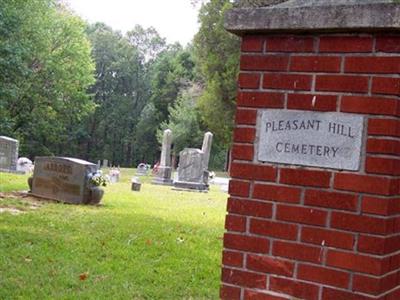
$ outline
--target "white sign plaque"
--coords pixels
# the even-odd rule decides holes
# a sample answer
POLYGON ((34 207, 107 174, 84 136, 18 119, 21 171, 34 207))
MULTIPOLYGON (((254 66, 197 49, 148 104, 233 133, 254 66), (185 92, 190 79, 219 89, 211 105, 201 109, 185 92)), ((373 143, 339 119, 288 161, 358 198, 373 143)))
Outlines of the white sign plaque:
POLYGON ((311 112, 292 110, 288 111, 271 109, 261 111, 261 116, 258 121, 257 127, 259 139, 258 144, 258 161, 321 167, 348 170, 359 170, 364 122, 363 117, 358 115, 330 112, 326 113, 316 112, 311 112))

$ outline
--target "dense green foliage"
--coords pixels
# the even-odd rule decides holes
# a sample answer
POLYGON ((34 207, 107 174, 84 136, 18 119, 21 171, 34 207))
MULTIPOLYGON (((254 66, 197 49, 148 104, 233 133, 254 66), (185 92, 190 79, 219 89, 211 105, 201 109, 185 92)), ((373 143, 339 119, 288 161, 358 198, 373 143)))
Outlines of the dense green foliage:
POLYGON ((3 1, 0 5, 0 100, 1 112, 0 133, 18 138, 21 142, 21 152, 32 155, 57 153, 64 151, 75 154, 78 136, 74 132, 75 124, 79 122, 93 110, 94 106, 87 92, 88 86, 94 82, 92 73, 94 68, 90 54, 90 45, 84 32, 85 24, 78 18, 62 7, 56 5, 52 0, 30 1, 17 0, 15 1, 3 1))
MULTIPOLYGON (((150 185, 150 177, 144 178, 140 193, 130 191, 130 179, 136 171, 132 169, 122 169, 122 181, 106 187, 103 203, 100 207, 69 205, 53 202, 39 201, 33 198, 23 198, 8 194, 0 196, 0 207, 25 211, 23 214, 0 213, 0 299, 218 299, 223 230, 227 195, 219 190, 218 186, 212 186, 210 193, 191 193, 172 191, 169 187, 150 185)), ((26 176, 1 173, 0 193, 9 190, 27 188, 26 176)))
POLYGON ((203 135, 207 131, 214 132, 214 142, 211 160, 212 168, 222 169, 226 153, 230 146, 234 112, 239 49, 238 39, 225 31, 223 27, 223 12, 232 5, 229 0, 213 0, 203 3, 199 16, 200 28, 191 45, 185 48, 178 44, 167 44, 154 28, 144 28, 138 25, 124 35, 102 23, 86 24, 56 0, 12 1, 0 0, 0 134, 19 139, 21 143, 20 156, 52 155, 73 156, 93 161, 107 159, 114 165, 135 166, 140 162, 155 163, 159 158, 159 144, 163 129, 170 127, 175 137, 174 148, 175 156, 185 147, 200 147, 203 135))

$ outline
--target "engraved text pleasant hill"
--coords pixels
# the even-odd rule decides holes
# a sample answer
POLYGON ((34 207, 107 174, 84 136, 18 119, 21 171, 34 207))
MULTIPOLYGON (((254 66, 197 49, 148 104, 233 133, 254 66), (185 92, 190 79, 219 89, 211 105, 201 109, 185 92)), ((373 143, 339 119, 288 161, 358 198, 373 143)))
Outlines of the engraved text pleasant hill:
POLYGON ((354 170, 358 168, 360 155, 363 121, 362 117, 338 113, 323 113, 311 112, 289 111, 269 110, 262 113, 259 137, 260 137, 258 153, 258 159, 262 161, 280 162, 285 163, 336 168, 354 170))

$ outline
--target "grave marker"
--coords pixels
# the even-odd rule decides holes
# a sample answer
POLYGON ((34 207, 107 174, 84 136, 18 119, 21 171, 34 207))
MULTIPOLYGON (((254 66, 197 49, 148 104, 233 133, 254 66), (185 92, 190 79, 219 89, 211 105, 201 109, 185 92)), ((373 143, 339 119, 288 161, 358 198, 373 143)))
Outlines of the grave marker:
POLYGON ((18 140, 8 137, 4 136, 0 136, 0 171, 7 172, 12 172, 16 174, 17 170, 18 150, 19 144, 18 140))
POLYGON ((31 193, 36 196, 74 204, 96 204, 101 201, 102 190, 92 184, 90 179, 97 171, 97 165, 80 159, 61 157, 35 157, 35 166, 32 181, 31 193))
POLYGON ((168 185, 172 185, 173 182, 171 178, 172 173, 171 160, 171 152, 172 138, 173 138, 171 129, 166 129, 163 134, 162 149, 160 163, 157 170, 155 177, 152 182, 154 184, 168 185))

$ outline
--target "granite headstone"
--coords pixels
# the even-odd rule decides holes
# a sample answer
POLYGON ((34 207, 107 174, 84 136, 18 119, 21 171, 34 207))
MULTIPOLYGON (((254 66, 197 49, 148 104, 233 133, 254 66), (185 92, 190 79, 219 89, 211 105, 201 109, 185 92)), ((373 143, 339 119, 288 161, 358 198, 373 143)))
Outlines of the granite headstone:
POLYGON ((31 193, 36 196, 74 204, 96 204, 100 202, 103 191, 91 183, 91 177, 95 175, 97 171, 97 165, 80 159, 63 157, 35 157, 35 166, 32 181, 31 193))
POLYGON ((17 172, 17 168, 18 152, 19 143, 18 140, 8 137, 4 136, 0 136, 0 171, 7 172, 17 172))
POLYGON ((144 163, 140 163, 137 168, 136 175, 139 176, 146 176, 148 175, 148 171, 149 169, 148 165, 144 163))
POLYGON ((174 182, 174 188, 199 190, 200 191, 208 190, 208 172, 204 168, 204 153, 199 149, 190 148, 186 148, 179 153, 178 180, 174 182))
POLYGON ((166 129, 163 134, 162 149, 160 163, 158 167, 156 172, 155 177, 152 182, 154 184, 168 185, 172 185, 173 182, 171 178, 172 171, 171 162, 171 152, 172 136, 172 132, 170 129, 166 129))

